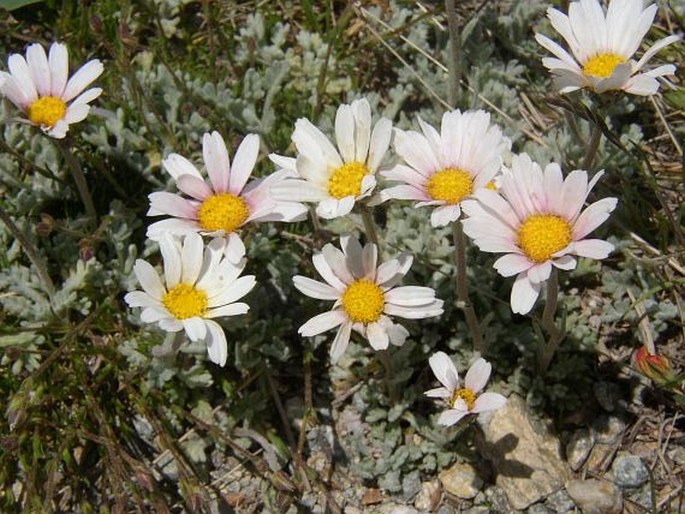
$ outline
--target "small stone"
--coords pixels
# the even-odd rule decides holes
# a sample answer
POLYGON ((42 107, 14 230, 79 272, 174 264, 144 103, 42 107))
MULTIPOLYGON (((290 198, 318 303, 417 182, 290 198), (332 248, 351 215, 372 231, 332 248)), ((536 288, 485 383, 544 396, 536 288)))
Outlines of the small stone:
POLYGON ((387 503, 378 508, 378 514, 419 514, 417 510, 412 507, 404 505, 391 503, 387 503))
POLYGON ((653 505, 652 490, 651 486, 648 482, 638 489, 635 489, 628 494, 628 499, 633 502, 643 507, 647 511, 653 512, 653 505))
POLYGON ((621 491, 615 485, 610 482, 593 479, 586 480, 572 480, 566 483, 566 490, 577 506, 582 510, 583 514, 619 514, 622 509, 623 503, 621 491))
POLYGON ((596 418, 592 426, 593 434, 596 442, 606 444, 613 444, 619 441, 626 427, 625 422, 620 418, 616 416, 611 416, 603 415, 596 418))
POLYGON ((675 464, 679 466, 685 466, 685 449, 681 446, 676 446, 667 452, 667 457, 675 464))
POLYGON ((442 496, 442 488, 439 480, 434 480, 421 483, 421 488, 415 499, 414 506, 420 511, 426 511, 433 512, 439 504, 442 496))
POLYGON ((620 389, 616 384, 608 382, 601 381, 595 383, 593 387, 594 391, 595 397, 603 409, 613 413, 620 401, 620 389))
POLYGON ((543 504, 542 503, 538 503, 533 505, 532 504, 529 508, 528 507, 527 514, 551 514, 554 512, 551 510, 543 504))
POLYGON ((513 509, 509 501, 508 496, 502 488, 497 486, 493 486, 486 490, 486 495, 491 511, 504 514, 513 512, 513 509))
POLYGON ((457 513, 456 509, 449 505, 441 505, 438 510, 436 514, 455 514, 457 513))
POLYGON ((344 514, 363 514, 361 510, 359 508, 352 506, 346 506, 344 510, 344 514))
POLYGON ((439 473, 439 479, 446 492, 463 499, 470 499, 475 497, 483 485, 483 481, 478 476, 474 467, 467 463, 457 463, 450 468, 439 473))
POLYGON ((564 489, 561 489, 547 497, 545 504, 553 511, 560 514, 571 512, 576 508, 575 504, 564 489))
POLYGON ((462 511, 463 514, 489 514, 492 512, 488 507, 480 506, 475 506, 462 511))
POLYGON ((620 453, 613 462, 612 470, 614 475, 614 483, 620 487, 638 487, 645 483, 649 478, 649 471, 640 457, 625 453, 620 453))
POLYGON ((363 505, 372 505, 380 503, 383 501, 383 495, 379 488, 373 488, 367 490, 364 494, 361 501, 363 505))
POLYGON ((576 471, 582 466, 587 459, 594 445, 594 438, 590 430, 583 428, 573 432, 571 437, 566 446, 566 454, 567 460, 571 468, 576 471))
POLYGON ((418 470, 415 470, 403 476, 402 483, 403 500, 409 502, 418 494, 421 489, 421 485, 420 474, 418 470))

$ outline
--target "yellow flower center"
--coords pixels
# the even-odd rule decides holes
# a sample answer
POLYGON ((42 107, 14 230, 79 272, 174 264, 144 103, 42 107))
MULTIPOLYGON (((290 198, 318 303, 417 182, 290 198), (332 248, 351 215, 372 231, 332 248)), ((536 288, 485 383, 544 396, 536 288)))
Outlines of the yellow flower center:
POLYGON ((249 215, 249 209, 245 201, 241 198, 230 193, 223 193, 211 196, 204 200, 198 210, 198 216, 199 222, 203 229, 210 231, 222 230, 228 233, 232 232, 242 225, 249 215))
POLYGON ((42 126, 53 127, 57 122, 65 117, 67 105, 61 98, 52 96, 45 96, 39 98, 30 104, 28 108, 28 117, 31 122, 37 125, 42 126))
POLYGON ((204 291, 197 289, 192 285, 185 283, 180 283, 165 294, 162 300, 163 304, 174 317, 180 320, 198 316, 201 317, 206 314, 208 305, 208 299, 207 295, 204 291))
POLYGON ((625 59, 619 55, 611 53, 602 53, 604 54, 599 54, 589 59, 583 66, 583 71, 585 74, 600 78, 606 78, 610 77, 618 65, 626 63, 625 59))
POLYGON ((446 168, 433 174, 428 181, 426 185, 426 189, 429 195, 435 200, 439 200, 444 201, 448 204, 457 204, 465 197, 469 195, 473 192, 473 180, 470 173, 464 170, 457 168, 446 168))
POLYGON ((455 409, 457 400, 460 398, 465 402, 467 406, 469 411, 472 411, 475 405, 476 395, 472 389, 468 388, 459 388, 454 391, 450 399, 450 406, 455 409))
POLYGON ((361 193, 362 178, 369 173, 368 167, 361 162, 353 161, 344 164, 333 171, 328 182, 328 189, 329 193, 333 198, 340 199, 350 196, 359 196, 361 193))
POLYGON ((530 260, 539 263, 549 260, 552 255, 566 247, 572 240, 570 224, 564 219, 556 215, 546 214, 536 214, 528 217, 520 227, 518 231, 518 244, 530 260))
POLYGON ((378 321, 383 310, 385 302, 384 298, 384 294, 380 287, 371 281, 366 279, 353 281, 347 288, 342 297, 342 304, 345 311, 353 322, 370 323, 378 321))

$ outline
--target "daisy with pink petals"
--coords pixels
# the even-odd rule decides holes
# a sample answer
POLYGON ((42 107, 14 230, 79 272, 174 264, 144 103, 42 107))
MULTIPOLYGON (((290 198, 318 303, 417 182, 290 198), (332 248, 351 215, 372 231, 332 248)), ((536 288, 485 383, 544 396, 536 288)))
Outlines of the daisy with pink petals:
POLYGON ((295 276, 293 280, 296 288, 306 295, 316 299, 334 301, 333 309, 312 318, 299 328, 299 333, 308 338, 337 327, 337 332, 330 351, 331 359, 334 364, 347 349, 352 329, 366 338, 375 350, 384 350, 391 344, 401 347, 409 333, 402 325, 394 323, 390 316, 397 316, 409 319, 418 319, 440 315, 443 311, 443 301, 435 298, 435 291, 428 287, 410 286, 394 287, 400 282, 411 266, 413 258, 406 254, 377 266, 377 246, 371 242, 362 247, 356 238, 348 235, 340 238, 342 251, 331 244, 325 245, 321 252, 314 255, 313 262, 314 266, 325 281, 324 283, 302 276, 295 276))
POLYGON ((501 168, 503 153, 510 148, 510 141, 504 137, 500 128, 490 123, 490 115, 483 110, 463 112, 457 110, 444 113, 440 132, 419 118, 422 132, 395 130, 394 149, 404 162, 381 174, 384 178, 404 183, 381 191, 381 199, 415 200, 417 207, 436 206, 431 215, 431 225, 437 228, 458 220, 461 214, 460 203, 480 188, 488 186, 501 168))
POLYGON ((551 162, 544 170, 525 153, 513 158, 511 169, 505 169, 501 177, 501 186, 498 192, 483 188, 476 192, 473 198, 462 203, 464 211, 469 217, 464 221, 464 231, 482 251, 507 254, 495 261, 494 268, 504 277, 517 275, 511 293, 512 312, 524 314, 530 311, 538 297, 543 283, 549 278, 553 267, 565 270, 575 269, 576 261, 573 255, 597 259, 605 259, 613 249, 612 244, 600 239, 585 239, 589 234, 607 220, 617 204, 617 198, 604 198, 583 209, 587 196, 604 172, 598 172, 588 183, 588 173, 583 170, 574 170, 564 179, 559 165, 551 162))
POLYGON ((26 115, 27 122, 38 127, 49 136, 58 139, 65 138, 69 125, 81 121, 88 115, 90 108, 88 104, 102 94, 102 88, 85 89, 104 72, 102 63, 96 59, 87 62, 70 79, 68 53, 66 45, 59 43, 52 43, 48 56, 40 44, 32 44, 27 48, 26 58, 18 53, 10 55, 8 61, 9 73, 0 71, 0 93, 8 99, 26 115))
POLYGON ((490 377, 492 368, 491 364, 482 358, 478 358, 471 366, 466 374, 462 388, 457 370, 451 358, 443 352, 438 352, 430 357, 429 364, 434 374, 443 387, 432 389, 424 393, 427 397, 442 398, 448 402, 449 409, 441 413, 437 423, 446 426, 454 425, 466 415, 500 409, 506 402, 506 397, 498 393, 482 392, 490 377))
POLYGON ((207 181, 190 161, 178 154, 170 154, 162 163, 164 168, 173 177, 179 190, 187 196, 166 192, 155 192, 149 195, 150 205, 148 216, 168 215, 173 217, 151 224, 146 235, 151 239, 158 240, 166 233, 182 235, 197 231, 203 235, 220 236, 235 234, 243 226, 252 222, 277 221, 298 221, 306 217, 306 207, 299 203, 274 200, 269 189, 289 175, 287 171, 279 171, 265 178, 248 182, 258 158, 260 143, 258 134, 249 134, 241 142, 231 163, 225 142, 217 131, 203 135, 203 156, 209 180, 207 181))

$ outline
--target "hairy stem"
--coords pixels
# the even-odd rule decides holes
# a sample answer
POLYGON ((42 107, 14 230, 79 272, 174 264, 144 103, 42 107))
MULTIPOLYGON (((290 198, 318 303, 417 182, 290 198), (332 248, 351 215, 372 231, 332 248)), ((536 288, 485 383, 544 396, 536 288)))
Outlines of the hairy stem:
POLYGON ((546 372, 551 362, 560 343, 563 339, 565 334, 557 328, 555 321, 555 314, 557 309, 558 299, 558 272, 554 266, 547 282, 547 295, 541 323, 543 328, 549 336, 549 338, 544 345, 540 354, 538 365, 538 370, 541 374, 546 372))
POLYGON ((457 268, 456 287, 459 306, 464 312, 469 331, 473 340, 474 350, 484 354, 486 349, 481 332, 480 324, 476 315, 475 310, 469 299, 466 269, 466 239, 463 230, 461 220, 457 220, 452 224, 453 230, 453 239, 455 247, 455 253, 454 257, 457 268))
POLYGON ((591 134, 590 139, 587 150, 583 159, 581 169, 589 171, 592 166, 598 151, 600 140, 601 142, 602 132, 598 126, 594 125, 591 134))
POLYGON ((50 298, 55 294, 55 287, 50 277, 45 263, 34 246, 13 221, 6 211, 0 207, 0 219, 5 225, 19 243, 35 268, 50 298))
POLYGON ((379 248, 379 240, 372 212, 369 207, 365 206, 361 206, 361 211, 362 219, 364 224, 365 232, 368 241, 372 242, 379 248))
POLYGON ((92 223, 97 223, 97 215, 89 189, 84 175, 80 165, 67 143, 60 140, 57 145, 71 173, 77 188, 79 195, 86 210, 86 214, 90 219, 92 223))
POLYGON ((391 405, 397 404, 399 400, 399 397, 393 378, 395 374, 394 369, 394 365, 389 350, 378 350, 377 353, 385 371, 384 380, 386 389, 391 405))
POLYGON ((448 64, 448 72, 449 76, 448 85, 448 102, 451 108, 455 108, 459 94, 461 77, 462 73, 460 55, 460 37, 456 9, 455 0, 445 0, 445 8, 449 31, 450 49, 450 58, 448 64))

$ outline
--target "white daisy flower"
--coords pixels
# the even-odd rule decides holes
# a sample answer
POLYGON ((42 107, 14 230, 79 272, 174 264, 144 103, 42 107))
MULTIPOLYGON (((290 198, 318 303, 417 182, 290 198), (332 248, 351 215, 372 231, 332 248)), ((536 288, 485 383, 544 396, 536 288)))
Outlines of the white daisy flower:
POLYGON ((610 0, 606 14, 598 0, 582 0, 570 2, 568 16, 552 7, 548 8, 547 15, 553 27, 565 40, 573 55, 544 35, 536 34, 536 40, 556 57, 543 58, 543 64, 554 75, 555 85, 562 94, 588 87, 598 93, 614 90, 623 90, 629 93, 646 96, 655 94, 660 86, 656 78, 675 73, 675 65, 662 65, 642 73, 645 65, 658 51, 680 38, 674 35, 659 40, 644 53, 638 62, 632 58, 640 47, 643 38, 649 30, 657 10, 657 5, 652 4, 644 9, 642 0, 610 0))
POLYGON ((227 358, 227 342, 223 329, 213 318, 244 314, 250 309, 246 303, 235 303, 253 289, 256 279, 253 275, 240 277, 245 265, 244 257, 236 264, 228 257, 236 252, 234 246, 239 243, 238 237, 213 239, 205 248, 201 235, 190 232, 182 242, 177 238, 166 236, 159 243, 164 262, 164 284, 155 270, 148 262, 138 259, 134 266, 134 271, 144 291, 129 292, 124 299, 130 307, 142 307, 141 320, 147 323, 157 323, 166 332, 177 332, 183 329, 191 341, 206 340, 209 359, 223 367, 227 358))
POLYGON ((296 288, 306 295, 317 299, 335 301, 333 309, 312 318, 299 328, 301 336, 310 337, 339 326, 330 351, 331 359, 335 363, 346 349, 353 329, 367 339, 375 350, 387 349, 389 342, 400 347, 409 334, 402 325, 394 323, 390 316, 397 316, 409 319, 417 319, 441 315, 443 311, 443 301, 435 298, 435 291, 428 287, 410 286, 396 287, 412 265, 412 257, 406 254, 377 266, 377 246, 368 242, 363 249, 356 238, 348 235, 340 238, 342 252, 331 244, 325 245, 321 252, 314 255, 313 264, 326 283, 319 282, 303 276, 295 276, 293 280, 296 288))
POLYGON ((544 170, 525 153, 513 158, 511 169, 504 169, 499 192, 484 188, 476 192, 473 198, 462 203, 463 210, 469 216, 464 222, 464 231, 483 252, 507 253, 495 262, 494 267, 504 277, 517 275, 511 294, 512 312, 524 314, 531 310, 538 296, 543 283, 549 278, 553 266, 565 270, 575 269, 576 260, 572 255, 597 259, 606 258, 613 249, 613 245, 603 240, 584 238, 607 219, 616 206, 617 198, 604 198, 583 209, 586 197, 604 172, 599 172, 588 182, 588 173, 583 170, 572 171, 564 180, 559 165, 551 162, 544 170))
POLYGON ((168 192, 154 192, 149 195, 150 205, 148 216, 170 215, 174 217, 154 223, 148 228, 147 236, 155 241, 167 234, 183 235, 193 232, 217 236, 234 234, 243 226, 252 222, 277 221, 297 221, 306 218, 307 209, 303 204, 275 200, 270 193, 270 187, 280 182, 289 174, 285 171, 279 171, 265 178, 248 182, 258 156, 260 143, 258 134, 249 134, 241 142, 231 163, 225 142, 217 131, 203 135, 203 156, 209 180, 205 179, 192 163, 178 154, 172 154, 162 161, 163 166, 176 182, 177 186, 187 197, 168 192))
POLYGON ((443 114, 440 134, 435 128, 419 119, 422 132, 395 130, 394 145, 396 152, 405 162, 381 173, 384 178, 404 183, 381 191, 381 199, 417 200, 416 206, 436 206, 431 215, 431 223, 433 227, 443 226, 459 219, 461 214, 460 203, 481 187, 493 187, 491 183, 501 167, 503 154, 510 146, 510 141, 504 137, 499 127, 490 124, 490 115, 483 110, 462 112, 457 110, 443 114))
POLYGON ((464 379, 464 386, 461 387, 457 370, 451 358, 443 352, 438 352, 430 357, 429 364, 434 374, 443 387, 432 389, 423 393, 429 397, 446 399, 450 408, 441 414, 438 420, 438 424, 446 426, 454 425, 465 416, 482 412, 496 410, 502 407, 506 402, 506 397, 497 393, 481 392, 487 383, 491 374, 492 365, 482 358, 478 358, 470 367, 464 379))
POLYGON ((8 61, 9 73, 0 71, 0 93, 7 98, 26 115, 28 123, 41 128, 45 133, 54 138, 60 139, 65 137, 69 125, 84 120, 91 107, 87 104, 102 94, 102 88, 85 89, 103 72, 103 64, 97 59, 87 62, 70 79, 67 46, 60 43, 53 43, 50 48, 48 57, 40 44, 33 44, 28 47, 25 58, 19 54, 10 55, 8 61))
POLYGON ((372 130, 371 108, 366 98, 354 101, 351 105, 345 104, 338 108, 335 121, 336 148, 323 133, 308 120, 303 118, 297 120, 292 139, 298 153, 297 158, 289 158, 273 154, 269 155, 273 162, 282 168, 296 173, 297 178, 288 179, 272 188, 272 192, 280 199, 317 203, 316 212, 321 218, 330 219, 346 215, 351 211, 356 201, 371 194, 376 184, 375 175, 389 146, 393 124, 386 118, 378 119, 372 130))

